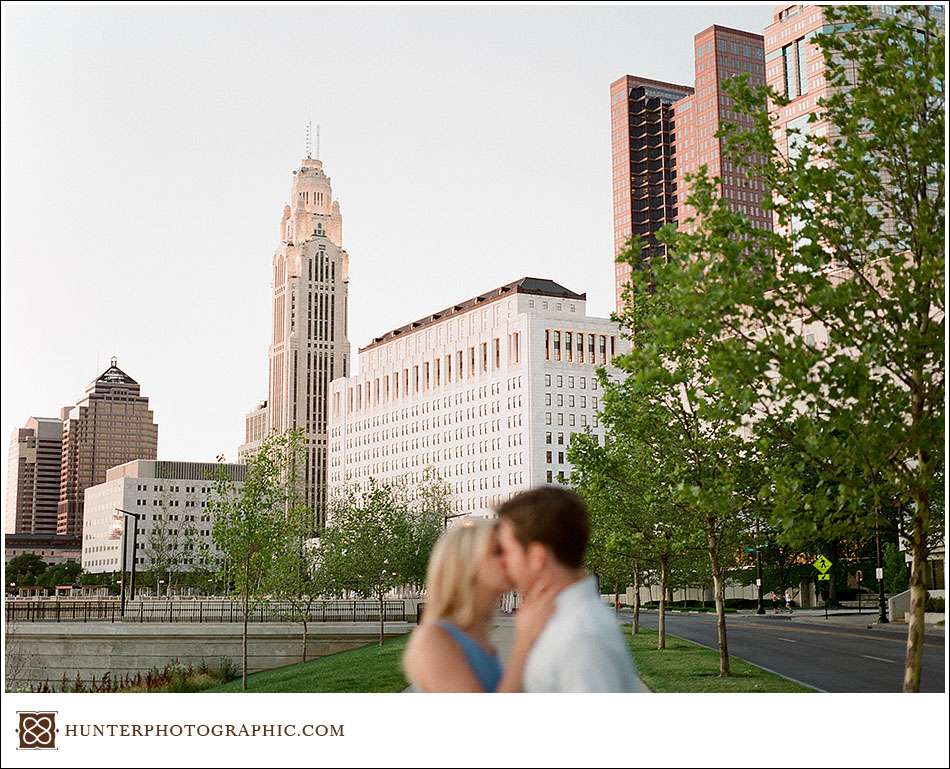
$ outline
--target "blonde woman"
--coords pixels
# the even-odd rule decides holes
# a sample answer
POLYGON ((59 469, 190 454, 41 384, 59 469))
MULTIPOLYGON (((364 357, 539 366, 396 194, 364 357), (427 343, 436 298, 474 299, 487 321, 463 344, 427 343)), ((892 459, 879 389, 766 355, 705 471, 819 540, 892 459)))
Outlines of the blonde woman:
POLYGON ((427 576, 427 595, 422 623, 412 634, 404 658, 404 667, 408 678, 416 690, 426 692, 521 692, 524 663, 532 646, 553 610, 553 598, 543 595, 534 596, 517 614, 515 641, 504 671, 497 653, 490 640, 491 623, 500 596, 512 586, 503 564, 494 521, 470 521, 445 532, 437 543, 430 558, 427 576))

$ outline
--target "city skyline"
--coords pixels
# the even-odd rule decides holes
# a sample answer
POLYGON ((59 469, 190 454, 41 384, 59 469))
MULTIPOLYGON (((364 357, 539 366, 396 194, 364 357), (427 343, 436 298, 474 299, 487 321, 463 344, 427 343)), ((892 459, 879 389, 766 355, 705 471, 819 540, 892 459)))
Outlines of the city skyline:
POLYGON ((4 201, 4 368, 3 429, 7 436, 30 416, 54 416, 115 354, 145 387, 162 432, 158 456, 208 460, 222 452, 232 461, 243 438, 242 415, 265 394, 270 307, 268 276, 274 245, 273 211, 286 200, 286 176, 303 155, 307 119, 322 124, 321 157, 328 163, 347 212, 347 243, 353 254, 349 338, 359 348, 386 329, 519 275, 540 275, 588 292, 590 314, 605 317, 613 308, 609 83, 628 71, 678 83, 691 81, 693 34, 715 22, 761 33, 771 19, 772 5, 600 9, 593 17, 583 9, 277 9, 138 9, 5 9, 9 101, 4 133, 4 186, 20 194, 4 201), (315 54, 293 43, 293 24, 333 17, 334 33, 315 54), (453 40, 474 25, 490 52, 458 49, 453 40), (399 42, 416 32, 415 23, 433 32, 418 51, 404 51, 399 42), (252 32, 259 34, 249 61, 224 61, 252 32), (53 248, 36 234, 52 220, 59 224, 63 245, 53 248), (180 42, 180 61, 154 65, 154 55, 180 42), (597 55, 578 57, 577 34, 598 42, 597 55), (439 73, 421 68, 435 48, 448 65, 439 73), (42 314, 30 286, 41 283, 47 293, 42 314), (374 52, 366 59, 344 55, 350 49, 374 52), (163 114, 150 111, 157 101, 168 105, 163 114), (527 28, 535 48, 523 50, 527 28), (201 37, 212 27, 218 40, 201 37))

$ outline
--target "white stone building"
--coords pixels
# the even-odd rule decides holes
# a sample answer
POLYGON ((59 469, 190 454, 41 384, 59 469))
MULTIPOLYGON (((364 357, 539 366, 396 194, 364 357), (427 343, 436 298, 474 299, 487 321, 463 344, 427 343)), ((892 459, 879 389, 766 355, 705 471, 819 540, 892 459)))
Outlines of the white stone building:
POLYGON ((308 154, 293 173, 290 203, 284 207, 280 221, 279 244, 272 259, 272 334, 268 352, 268 391, 266 400, 245 416, 245 441, 237 452, 240 461, 258 448, 265 437, 295 429, 302 431, 304 451, 302 479, 305 501, 314 511, 317 525, 322 522, 326 495, 327 451, 327 393, 332 379, 349 374, 350 347, 347 338, 348 255, 342 246, 342 217, 338 201, 333 198, 330 178, 325 175, 322 162, 308 154))
MULTIPOLYGON (((219 467, 224 467, 237 489, 244 481, 245 465, 151 460, 134 460, 107 470, 105 482, 86 489, 82 535, 82 566, 85 571, 95 573, 119 571, 122 551, 121 529, 115 526, 122 516, 116 513, 116 508, 139 514, 135 560, 137 570, 150 570, 157 564, 172 563, 175 571, 189 571, 201 566, 204 552, 213 557, 220 555, 212 540, 212 521, 208 505, 208 496, 214 484, 211 479, 219 467)), ((126 570, 131 567, 133 557, 131 519, 129 519, 126 570)))
POLYGON ((601 394, 595 370, 629 348, 614 322, 586 316, 586 294, 577 294, 548 279, 524 278, 444 309, 380 336, 359 351, 358 375, 335 379, 330 386, 330 443, 329 496, 349 487, 365 488, 370 480, 419 482, 430 469, 450 485, 455 512, 483 516, 515 493, 542 484, 568 480, 571 470, 566 454, 572 434, 589 431, 603 441, 603 429, 598 420, 601 394))

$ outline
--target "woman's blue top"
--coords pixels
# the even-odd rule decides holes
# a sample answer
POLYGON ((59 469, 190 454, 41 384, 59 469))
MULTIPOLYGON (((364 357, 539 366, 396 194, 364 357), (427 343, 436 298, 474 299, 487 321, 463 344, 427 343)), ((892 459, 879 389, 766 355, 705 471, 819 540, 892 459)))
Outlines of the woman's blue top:
POLYGON ((495 692, 502 678, 502 667, 497 654, 488 652, 469 635, 447 620, 440 620, 439 624, 451 635, 461 648, 470 667, 482 686, 485 692, 495 692))

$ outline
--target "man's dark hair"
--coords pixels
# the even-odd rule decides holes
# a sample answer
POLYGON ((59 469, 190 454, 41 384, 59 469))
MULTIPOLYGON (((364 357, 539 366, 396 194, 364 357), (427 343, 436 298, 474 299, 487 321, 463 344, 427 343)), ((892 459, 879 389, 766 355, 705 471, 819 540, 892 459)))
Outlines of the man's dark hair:
POLYGON ((497 508, 497 517, 510 521, 516 538, 524 548, 533 542, 539 542, 550 549, 559 563, 570 568, 581 568, 590 535, 589 515, 584 503, 578 495, 565 489, 549 487, 544 487, 517 494, 497 508))

